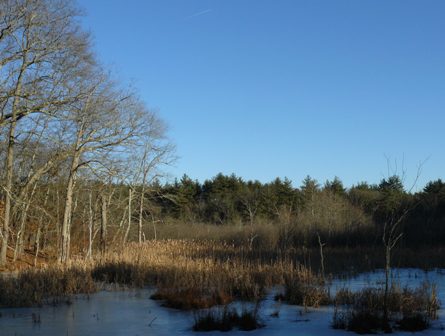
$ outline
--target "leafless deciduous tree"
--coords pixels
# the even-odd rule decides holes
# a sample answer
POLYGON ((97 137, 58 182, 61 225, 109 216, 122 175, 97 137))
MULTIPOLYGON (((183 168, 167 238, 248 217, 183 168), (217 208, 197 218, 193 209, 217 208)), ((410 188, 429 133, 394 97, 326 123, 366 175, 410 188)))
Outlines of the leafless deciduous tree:
MULTIPOLYGON (((73 193, 77 174, 79 169, 84 168, 94 173, 101 170, 107 170, 112 161, 119 161, 126 157, 138 147, 141 140, 148 131, 157 126, 152 123, 155 119, 153 113, 147 110, 134 94, 126 92, 118 88, 105 74, 95 73, 86 79, 90 85, 90 93, 73 104, 65 119, 60 122, 64 125, 65 140, 70 150, 70 165, 66 187, 64 215, 62 225, 62 242, 60 254, 61 261, 66 261, 69 257, 70 229, 70 221, 73 203, 73 193)), ((102 204, 102 214, 106 216, 106 211, 103 207, 106 203, 102 204)), ((106 227, 101 227, 104 235, 106 227)), ((154 139, 153 135, 149 139, 154 139)))
MULTIPOLYGON (((43 207, 49 206, 48 198, 55 199, 53 220, 58 225, 55 229, 59 240, 59 259, 64 263, 70 258, 71 227, 76 211, 76 206, 80 204, 89 214, 89 243, 88 254, 91 255, 94 224, 92 200, 85 202, 80 194, 75 192, 78 175, 112 186, 124 172, 134 175, 134 165, 128 161, 137 153, 141 153, 140 183, 142 187, 139 209, 144 209, 145 183, 171 150, 165 137, 165 129, 155 113, 147 109, 132 90, 123 89, 100 67, 91 51, 88 33, 84 33, 77 22, 78 11, 71 0, 2 0, 0 4, 0 156, 5 167, 0 172, 0 201, 5 206, 0 221, 0 236, 1 242, 0 265, 6 264, 8 245, 12 241, 16 244, 15 257, 19 257, 27 224, 28 213, 34 208, 38 210, 38 233, 36 237, 36 257, 41 246, 40 235, 45 233, 45 227, 41 223, 45 213, 41 203, 34 204, 35 192, 39 192, 39 183, 46 177, 47 192, 43 207), (50 191, 52 182, 56 191, 50 191)), ((100 201, 100 233, 102 249, 106 248, 111 196, 110 190, 103 188, 103 193, 96 198, 100 201)))
MULTIPOLYGON (((385 207, 383 225, 382 240, 385 252, 385 281, 384 304, 384 319, 388 322, 388 305, 391 276, 391 261, 393 249, 396 247, 403 235, 403 231, 402 226, 403 222, 407 216, 417 205, 417 203, 404 202, 403 196, 398 189, 397 185, 400 184, 400 189, 403 189, 403 183, 406 178, 406 173, 402 166, 402 172, 401 176, 397 175, 397 165, 392 174, 389 174, 391 167, 389 160, 387 158, 388 173, 389 177, 380 184, 383 189, 383 198, 382 206, 385 207)), ((411 185, 408 190, 408 193, 411 193, 415 187, 420 176, 423 163, 419 163, 416 175, 411 185)))
POLYGON ((6 147, 4 180, 2 184, 2 191, 5 196, 5 213, 1 232, 2 244, 0 255, 0 264, 5 264, 12 216, 12 210, 15 193, 13 182, 14 178, 14 170, 15 148, 19 123, 25 122, 28 117, 34 114, 42 114, 50 116, 56 115, 64 109, 66 105, 78 99, 81 94, 75 79, 78 77, 78 73, 84 71, 83 65, 92 62, 87 35, 80 30, 75 20, 77 11, 69 0, 5 0, 0 3, 0 128, 7 134, 6 147))

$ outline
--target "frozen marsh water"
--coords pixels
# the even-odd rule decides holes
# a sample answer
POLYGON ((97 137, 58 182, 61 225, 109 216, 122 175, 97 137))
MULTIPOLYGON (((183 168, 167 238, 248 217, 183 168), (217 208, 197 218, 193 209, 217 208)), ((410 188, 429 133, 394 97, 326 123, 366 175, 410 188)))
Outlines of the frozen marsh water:
MULTIPOLYGON (((37 308, 8 308, 0 309, 0 336, 27 335, 43 335, 47 336, 74 335, 84 336, 91 335, 151 335, 155 336, 168 335, 222 335, 222 332, 202 333, 197 333, 190 330, 194 320, 192 312, 185 312, 161 307, 159 302, 148 299, 153 290, 146 289, 135 291, 105 291, 92 295, 88 298, 82 297, 76 298, 71 305, 62 304, 56 307, 48 306, 37 308), (39 318, 41 323, 36 322, 39 318)), ((355 335, 350 332, 334 330, 330 327, 333 311, 333 307, 323 307, 319 309, 312 309, 307 313, 303 313, 302 307, 282 304, 279 308, 273 299, 273 290, 261 304, 260 315, 265 327, 251 332, 233 331, 228 334, 263 335, 301 335, 305 336, 326 335, 355 335), (278 318, 270 317, 271 313, 277 310, 281 311, 278 318)), ((394 280, 402 286, 418 287, 423 281, 429 281, 436 284, 442 305, 445 306, 445 270, 425 272, 417 269, 400 269, 394 271, 394 280)), ((355 290, 371 285, 380 286, 384 277, 383 272, 375 272, 361 274, 354 278, 344 279, 335 279, 331 286, 331 293, 345 286, 355 290)), ((439 313, 439 320, 433 322, 433 329, 417 333, 415 335, 445 335, 445 310, 441 309, 439 313)), ((400 333, 400 335, 411 335, 412 333, 400 333)), ((244 303, 235 303, 242 308, 244 303)))

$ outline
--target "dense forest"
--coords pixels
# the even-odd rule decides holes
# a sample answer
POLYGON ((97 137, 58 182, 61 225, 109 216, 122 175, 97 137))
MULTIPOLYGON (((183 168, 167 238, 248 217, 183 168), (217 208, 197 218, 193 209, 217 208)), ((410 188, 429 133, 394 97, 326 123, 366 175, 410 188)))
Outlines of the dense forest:
POLYGON ((315 243, 318 234, 332 245, 344 246, 371 245, 381 244, 382 227, 389 218, 396 216, 403 217, 403 244, 413 247, 439 245, 445 243, 445 185, 440 179, 428 183, 421 192, 411 193, 405 191, 400 177, 396 175, 383 179, 377 186, 363 182, 346 189, 339 178, 320 184, 309 176, 305 178, 299 188, 294 188, 290 180, 278 178, 268 184, 257 181, 246 181, 234 175, 227 176, 220 174, 202 184, 185 176, 179 181, 161 186, 152 186, 155 195, 152 200, 155 212, 166 221, 175 220, 185 224, 202 223, 218 225, 230 225, 252 226, 263 224, 273 224, 280 232, 277 243, 283 246, 302 245, 311 245, 315 243))

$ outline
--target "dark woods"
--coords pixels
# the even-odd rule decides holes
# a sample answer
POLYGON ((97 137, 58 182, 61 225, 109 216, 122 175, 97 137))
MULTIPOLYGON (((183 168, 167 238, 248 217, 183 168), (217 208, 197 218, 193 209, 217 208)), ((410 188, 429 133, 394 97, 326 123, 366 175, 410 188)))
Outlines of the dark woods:
MULTIPOLYGON (((161 184, 156 180, 149 183, 106 183, 79 175, 73 195, 73 211, 70 218, 71 226, 71 245, 74 251, 88 257, 93 253, 120 246, 125 242, 175 238, 218 240, 259 249, 318 248, 321 243, 328 248, 381 248, 384 225, 392 217, 399 217, 406 213, 396 230, 402 235, 397 247, 422 248, 442 247, 445 240, 445 184, 440 180, 428 183, 423 190, 414 194, 405 191, 399 178, 395 176, 382 180, 379 185, 359 184, 347 189, 338 178, 321 185, 308 176, 299 188, 295 188, 288 179, 276 179, 269 183, 246 181, 234 175, 219 175, 200 184, 186 176, 170 184, 161 184)), ((61 234, 65 204, 64 198, 66 177, 62 174, 50 182, 42 181, 34 188, 27 212, 27 219, 22 223, 20 210, 15 214, 10 245, 15 251, 16 258, 26 249, 34 254, 42 252, 57 255, 62 239, 61 234)))
POLYGON ((269 183, 261 183, 257 181, 245 181, 234 175, 227 176, 220 174, 202 184, 186 176, 172 184, 151 186, 154 193, 151 201, 164 221, 176 221, 190 225, 194 223, 204 223, 218 225, 240 225, 271 224, 280 229, 279 243, 287 246, 314 246, 319 244, 317 235, 331 246, 381 246, 383 224, 392 216, 401 216, 406 213, 399 228, 403 235, 400 245, 410 247, 429 247, 443 245, 445 241, 445 184, 440 180, 429 182, 422 191, 413 194, 405 191, 401 179, 396 175, 383 180, 377 185, 362 183, 346 189, 338 178, 321 185, 314 179, 306 177, 299 188, 294 188, 288 179, 276 179, 269 183))

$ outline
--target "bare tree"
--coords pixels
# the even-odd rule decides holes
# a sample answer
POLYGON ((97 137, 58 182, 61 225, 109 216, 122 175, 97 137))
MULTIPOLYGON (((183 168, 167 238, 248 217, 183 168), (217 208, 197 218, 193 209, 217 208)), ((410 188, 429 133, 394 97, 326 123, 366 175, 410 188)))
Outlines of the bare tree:
MULTIPOLYGON (((143 220, 145 209, 144 205, 146 194, 147 185, 155 179, 161 177, 161 174, 159 170, 160 166, 169 164, 175 159, 172 155, 174 148, 164 137, 164 127, 160 120, 151 119, 153 123, 152 128, 157 130, 156 135, 153 131, 149 136, 144 137, 144 143, 142 152, 140 172, 140 193, 139 208, 138 231, 138 242, 142 244, 143 232, 143 220)), ((151 211, 152 218, 152 222, 154 221, 153 214, 151 211)))
POLYGON ((112 82, 104 75, 97 74, 92 78, 87 78, 90 83, 90 94, 83 99, 76 102, 72 107, 71 112, 64 121, 67 125, 68 134, 67 141, 72 141, 70 160, 70 165, 66 187, 64 213, 62 225, 62 242, 60 254, 60 259, 63 263, 69 258, 70 232, 70 219, 72 214, 73 196, 78 169, 86 168, 92 171, 104 168, 104 164, 114 156, 124 155, 127 146, 135 145, 137 138, 144 126, 144 115, 146 111, 139 101, 133 96, 116 89, 112 82))
MULTIPOLYGON (((403 181, 405 181, 406 172, 403 168, 402 162, 402 175, 398 176, 396 171, 387 179, 383 179, 380 185, 383 195, 380 206, 383 210, 384 215, 383 224, 382 240, 385 253, 385 280, 384 303, 384 319, 387 324, 388 321, 388 305, 391 277, 391 261, 393 249, 396 247, 403 235, 402 224, 409 213, 417 206, 417 202, 407 202, 404 196, 403 185, 403 181)), ((421 174, 421 169, 424 163, 420 163, 417 170, 417 173, 412 184, 406 193, 409 194, 413 191, 421 174)), ((387 158, 388 173, 391 168, 389 160, 387 158)), ((397 171, 397 163, 395 168, 397 171)))
POLYGON ((325 273, 325 267, 324 258, 323 247, 327 244, 324 242, 322 242, 319 232, 316 233, 318 239, 319 249, 320 254, 320 258, 321 274, 323 282, 324 283, 326 282, 325 273))
POLYGON ((0 3, 0 127, 6 128, 7 138, 5 165, 5 177, 1 192, 5 194, 5 213, 1 232, 2 244, 0 255, 0 264, 5 264, 8 245, 14 198, 14 169, 16 134, 19 123, 29 115, 36 114, 54 115, 60 112, 65 105, 75 100, 79 95, 78 86, 74 83, 75 72, 79 71, 79 64, 85 63, 90 56, 87 51, 89 42, 87 36, 81 32, 74 19, 77 13, 69 0, 5 0, 0 3))
POLYGON ((261 197, 263 197, 262 193, 261 195, 260 183, 256 181, 254 182, 248 182, 243 189, 240 194, 240 200, 247 214, 249 219, 249 223, 251 227, 253 226, 257 212, 259 208, 261 201, 261 197))
MULTIPOLYGON (((122 89, 100 68, 91 52, 89 38, 80 28, 76 20, 78 12, 71 0, 2 0, 0 5, 0 155, 4 168, 0 173, 0 204, 4 205, 4 212, 0 218, 0 265, 6 264, 8 245, 12 240, 16 245, 16 258, 20 252, 26 228, 27 214, 35 207, 40 214, 36 241, 36 256, 45 244, 48 227, 40 224, 46 215, 44 207, 53 206, 55 213, 53 220, 60 250, 60 260, 66 262, 70 254, 71 225, 75 216, 77 203, 85 207, 83 212, 89 216, 89 246, 87 255, 91 256, 95 232, 91 202, 82 202, 82 194, 75 194, 77 178, 85 171, 94 179, 111 185, 118 179, 118 175, 134 168, 128 167, 128 160, 142 148, 146 148, 142 172, 139 225, 139 236, 141 241, 144 204, 147 182, 170 151, 165 140, 165 129, 155 114, 146 109, 134 93, 122 89), (32 196, 44 177, 57 179, 57 186, 52 191, 49 183, 43 206, 32 196), (54 204, 46 201, 54 198, 54 204)), ((107 188, 100 196, 101 244, 105 248, 107 241, 108 215, 112 195, 107 188)))

